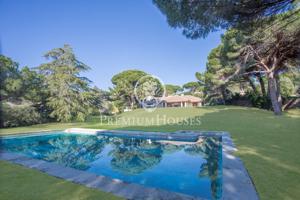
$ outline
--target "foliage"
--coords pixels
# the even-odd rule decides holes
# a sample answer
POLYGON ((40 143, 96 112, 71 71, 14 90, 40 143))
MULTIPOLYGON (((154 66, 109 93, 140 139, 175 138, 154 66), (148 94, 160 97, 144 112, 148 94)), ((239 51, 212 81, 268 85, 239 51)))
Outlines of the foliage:
POLYGON ((168 23, 171 27, 183 29, 183 33, 186 37, 194 39, 201 37, 206 37, 210 32, 215 31, 221 28, 226 29, 234 27, 238 27, 244 29, 249 27, 259 20, 258 19, 276 15, 277 14, 291 9, 296 6, 297 1, 291 0, 280 0, 276 1, 264 0, 249 1, 239 0, 232 1, 202 0, 198 0, 194 1, 190 0, 153 0, 154 4, 159 8, 162 13, 166 15, 168 23))
MULTIPOLYGON (((116 101, 104 101, 101 106, 100 110, 100 114, 111 115, 112 115, 116 114, 120 112, 118 108, 115 104, 116 104, 116 101)), ((120 106, 121 108, 121 105, 120 106)))
POLYGON ((165 88, 162 84, 159 79, 150 75, 149 76, 145 76, 139 79, 135 86, 135 90, 134 92, 135 98, 136 98, 141 102, 145 103, 148 101, 155 100, 153 99, 158 98, 164 95, 165 93, 165 88))
POLYGON ((244 82, 249 80, 249 77, 239 77, 235 76, 237 69, 237 63, 241 47, 245 37, 240 31, 233 29, 228 31, 222 36, 221 40, 221 44, 217 47, 211 50, 210 54, 209 54, 206 66, 206 71, 202 74, 199 73, 195 75, 201 82, 204 86, 204 92, 206 97, 206 101, 210 104, 225 104, 230 98, 231 94, 235 93, 237 89, 233 90, 231 88, 240 88, 245 85, 246 88, 248 86, 244 82))
POLYGON ((40 117, 47 119, 47 108, 45 105, 45 99, 47 98, 47 94, 46 90, 42 88, 43 82, 42 78, 34 71, 26 67, 19 71, 19 65, 10 58, 0 55, 1 73, 1 102, 0 102, 5 110, 1 110, 1 127, 9 126, 28 125, 41 122, 40 117), (28 111, 32 116, 28 115, 28 120, 25 113, 21 113, 24 111, 28 111), (14 107, 8 107, 8 105, 14 105, 14 107), (14 117, 18 117, 21 119, 14 119, 14 117), (24 122, 19 121, 23 118, 24 122), (8 113, 11 111, 13 113, 8 113))
POLYGON ((222 37, 221 44, 210 52, 208 59, 206 72, 199 78, 204 77, 205 86, 204 93, 210 102, 212 98, 216 102, 225 102, 230 101, 231 96, 236 94, 231 88, 240 88, 240 94, 247 93, 254 106, 262 108, 269 108, 268 103, 271 102, 275 114, 280 114, 283 101, 281 97, 281 93, 285 94, 285 98, 293 93, 295 94, 295 89, 292 89, 292 82, 287 78, 281 78, 287 71, 292 70, 296 71, 295 75, 300 72, 297 69, 299 65, 300 42, 299 38, 299 28, 300 18, 297 16, 298 10, 290 12, 273 17, 272 29, 265 24, 251 33, 233 29, 228 30, 222 37), (268 81, 268 95, 266 92, 265 85, 268 81), (267 100, 268 97, 271 101, 267 100))
POLYGON ((45 54, 45 58, 50 59, 50 62, 39 66, 40 73, 44 76, 45 80, 46 87, 48 88, 50 95, 47 100, 47 104, 52 110, 50 116, 55 118, 60 121, 65 121, 78 120, 83 121, 87 115, 91 112, 90 107, 91 104, 90 101, 93 96, 90 90, 89 85, 90 81, 86 78, 80 76, 80 73, 88 70, 90 68, 76 59, 73 51, 69 45, 64 45, 64 48, 57 48, 52 50, 45 54))
POLYGON ((293 80, 289 77, 287 76, 289 75, 282 75, 280 78, 280 92, 283 98, 287 98, 296 94, 297 92, 296 87, 297 87, 293 82, 293 80))
POLYGON ((24 66, 20 72, 20 76, 22 77, 22 87, 23 93, 22 97, 25 99, 37 104, 44 102, 48 95, 48 92, 47 88, 44 87, 45 85, 43 77, 41 74, 39 74, 35 71, 26 66, 25 68, 24 66))
POLYGON ((245 97, 251 101, 252 105, 252 106, 263 109, 271 109, 271 104, 270 100, 267 96, 263 96, 256 93, 252 91, 246 93, 245 97))
POLYGON ((241 54, 244 61, 241 65, 241 71, 249 73, 256 73, 265 74, 268 80, 269 96, 271 100, 273 109, 275 114, 280 115, 282 111, 282 99, 280 91, 280 75, 285 72, 290 68, 299 68, 300 58, 299 60, 300 48, 300 14, 299 16, 300 9, 276 16, 274 22, 270 28, 264 26, 254 32, 245 45, 241 54))
MULTIPOLYGON (((77 60, 70 46, 66 45, 64 47, 51 50, 45 56, 46 58, 51 60, 49 63, 43 64, 36 69, 32 69, 25 67, 19 70, 18 64, 7 57, 0 55, 1 73, 1 103, 6 102, 22 107, 28 107, 28 105, 43 118, 43 122, 49 120, 55 119, 59 121, 84 120, 87 115, 98 110, 103 100, 99 90, 90 88, 89 84, 90 82, 87 78, 80 76, 80 73, 89 69, 89 67, 77 60)), ((26 121, 21 125, 41 122, 39 120, 31 120, 26 121)), ((1 113, 1 121, 6 119, 2 115, 1 113)), ((1 126, 3 126, 3 122, 1 122, 1 126)), ((14 123, 15 127, 18 123, 14 123)))
POLYGON ((280 82, 280 92, 283 98, 287 99, 288 98, 294 96, 299 96, 300 94, 300 68, 290 67, 289 67, 286 72, 285 72, 281 74, 279 82, 280 82))
POLYGON ((4 122, 3 126, 6 127, 10 127, 23 126, 40 123, 43 122, 43 121, 40 114, 36 111, 36 109, 29 104, 25 105, 17 105, 9 103, 4 103, 2 104, 3 114, 3 118, 4 122))
POLYGON ((166 95, 172 95, 177 94, 177 93, 182 91, 182 88, 179 86, 178 85, 166 84, 165 87, 166 91, 166 95))
POLYGON ((193 93, 198 89, 199 89, 200 86, 198 82, 187 82, 189 83, 185 83, 182 87, 192 93, 193 93))
POLYGON ((104 106, 109 100, 109 92, 102 90, 97 87, 93 87, 95 88, 90 88, 88 92, 86 92, 83 94, 85 98, 88 102, 87 102, 89 106, 88 105, 88 110, 91 115, 99 115, 101 112, 104 106))
POLYGON ((1 101, 9 98, 14 99, 20 97, 22 90, 22 81, 20 73, 18 64, 11 59, 5 56, 1 55, 0 56, 0 86, 1 84, 0 93, 0 99, 1 101))
POLYGON ((30 101, 33 107, 35 107, 40 114, 44 120, 42 121, 51 120, 49 116, 52 111, 52 110, 47 104, 47 100, 49 97, 49 91, 45 84, 44 77, 44 76, 40 74, 36 71, 28 67, 24 67, 20 72, 20 73, 22 80, 22 99, 25 99, 26 101, 30 101))
POLYGON ((207 97, 213 97, 226 103, 227 97, 228 84, 240 84, 241 90, 244 94, 244 87, 246 81, 254 92, 258 93, 254 80, 259 80, 260 85, 263 98, 267 95, 263 76, 267 79, 268 85, 268 96, 271 101, 273 110, 275 114, 280 115, 282 111, 282 101, 280 85, 280 74, 286 71, 288 66, 299 67, 300 39, 300 17, 299 0, 282 0, 269 2, 269 0, 249 1, 196 1, 182 0, 176 1, 154 0, 154 4, 166 15, 170 26, 183 29, 183 33, 186 37, 194 39, 207 36, 207 34, 220 28, 225 28, 227 31, 222 38, 222 43, 211 52, 208 58, 206 73, 196 78, 205 79, 205 87, 204 92, 207 97))
POLYGON ((118 101, 116 104, 117 104, 120 110, 124 109, 126 106, 132 108, 137 105, 137 101, 136 101, 134 93, 134 89, 138 81, 143 77, 147 75, 145 72, 138 70, 127 70, 122 72, 121 72, 113 76, 111 80, 114 86, 114 87, 111 92, 114 99, 118 101))

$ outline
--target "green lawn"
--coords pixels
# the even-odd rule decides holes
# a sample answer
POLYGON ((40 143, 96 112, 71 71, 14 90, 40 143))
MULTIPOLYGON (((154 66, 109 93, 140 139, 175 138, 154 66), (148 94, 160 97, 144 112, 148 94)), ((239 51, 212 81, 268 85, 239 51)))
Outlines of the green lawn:
POLYGON ((64 200, 68 199, 73 200, 81 200, 85 199, 92 200, 97 200, 101 199, 110 200, 114 200, 121 199, 110 194, 76 184, 44 174, 38 171, 26 168, 18 165, 14 165, 0 160, 0 170, 1 174, 0 183, 0 199, 7 200, 15 199, 18 200, 31 200, 35 199, 44 200, 64 200))
MULTIPOLYGON (((134 125, 103 125, 94 117, 90 122, 75 124, 49 124, 18 128, 6 129, 0 130, 1 135, 13 133, 55 129, 62 129, 70 127, 105 128, 118 129, 160 131, 171 131, 187 129, 198 130, 207 130, 226 131, 230 132, 239 150, 236 154, 241 157, 245 164, 255 184, 261 198, 266 200, 273 199, 298 199, 300 195, 300 164, 299 153, 300 131, 300 110, 294 110, 279 117, 272 114, 272 112, 255 109, 238 107, 218 107, 188 108, 171 108, 159 109, 154 112, 150 113, 143 110, 137 110, 120 115, 125 119, 149 119, 156 119, 159 115, 160 124, 152 126, 134 125), (191 125, 171 125, 163 124, 164 119, 170 119, 183 118, 188 118, 189 121, 196 120, 201 121, 201 124, 191 125)), ((16 180, 12 178, 6 178, 1 175, 0 183, 4 182, 9 185, 16 180)), ((23 168, 15 170, 11 164, 11 171, 18 171, 23 172, 23 168)), ((15 193, 23 192, 18 187, 14 187, 15 193)), ((37 172, 35 176, 46 176, 41 173, 37 172)), ((47 185, 48 179, 47 177, 43 184, 47 185)), ((34 181, 30 181, 29 185, 34 184, 34 181)), ((24 183, 21 179, 20 183, 24 183)), ((72 199, 71 195, 70 191, 70 199, 72 199)), ((3 162, 0 166, 2 168, 3 162)))

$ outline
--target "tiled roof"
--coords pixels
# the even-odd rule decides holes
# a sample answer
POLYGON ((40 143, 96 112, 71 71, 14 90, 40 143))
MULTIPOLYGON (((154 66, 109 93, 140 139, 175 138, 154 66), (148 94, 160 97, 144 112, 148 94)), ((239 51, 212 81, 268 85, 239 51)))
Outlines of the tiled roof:
POLYGON ((166 101, 168 103, 183 102, 190 102, 195 103, 202 102, 202 99, 201 98, 190 95, 179 96, 177 95, 175 96, 169 96, 163 97, 159 100, 164 101, 166 101))

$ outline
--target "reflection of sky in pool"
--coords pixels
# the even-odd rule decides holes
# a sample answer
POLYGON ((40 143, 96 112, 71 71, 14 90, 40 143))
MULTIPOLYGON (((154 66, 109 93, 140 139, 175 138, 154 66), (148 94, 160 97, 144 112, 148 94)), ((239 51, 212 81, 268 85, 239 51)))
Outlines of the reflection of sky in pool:
POLYGON ((56 134, 37 136, 2 139, 1 144, 1 148, 9 151, 22 153, 34 158, 55 162, 71 167, 97 174, 119 179, 128 182, 141 184, 147 186, 164 189, 209 199, 219 199, 222 193, 221 168, 222 156, 220 137, 207 137, 201 144, 185 144, 181 145, 157 140, 141 139, 126 137, 120 137, 85 135, 71 134, 56 134))

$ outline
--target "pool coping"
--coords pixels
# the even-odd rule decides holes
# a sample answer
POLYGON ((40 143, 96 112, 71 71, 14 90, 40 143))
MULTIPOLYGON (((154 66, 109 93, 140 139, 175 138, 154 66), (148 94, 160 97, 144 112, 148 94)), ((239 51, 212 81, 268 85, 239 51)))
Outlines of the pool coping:
MULTIPOLYGON (((182 140, 186 138, 205 136, 222 136, 222 167, 223 171, 222 180, 223 181, 222 188, 223 193, 221 200, 228 200, 240 199, 247 200, 258 200, 259 198, 253 183, 248 173, 241 160, 232 154, 237 150, 228 132, 214 131, 196 131, 184 130, 173 132, 155 132, 137 131, 117 130, 95 129, 72 128, 64 130, 67 133, 72 133, 96 135, 107 134, 111 134, 120 136, 129 134, 136 137, 144 137, 153 139, 165 137, 167 139, 175 139, 182 140)), ((155 188, 148 187, 133 183, 129 183, 116 179, 94 174, 53 163, 31 158, 17 153, 6 152, 2 151, 0 154, 0 160, 4 160, 30 168, 35 169, 50 175, 92 188, 98 189, 128 199, 147 199, 151 200, 166 199, 177 199, 188 200, 192 199, 203 200, 203 199, 183 194, 155 188)), ((25 135, 39 135, 36 133, 31 133, 25 135)))

